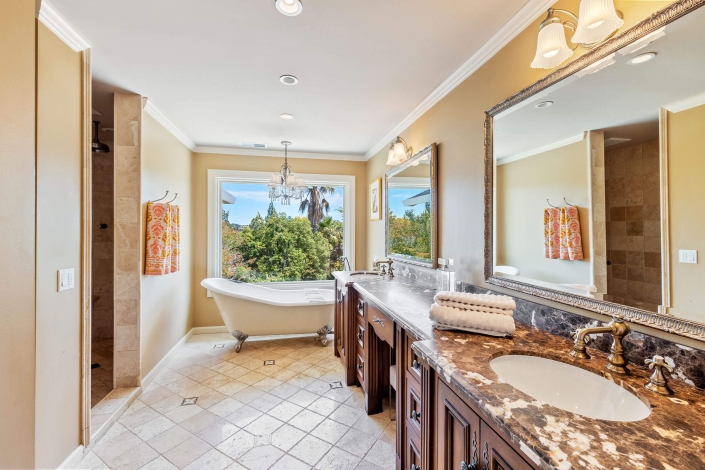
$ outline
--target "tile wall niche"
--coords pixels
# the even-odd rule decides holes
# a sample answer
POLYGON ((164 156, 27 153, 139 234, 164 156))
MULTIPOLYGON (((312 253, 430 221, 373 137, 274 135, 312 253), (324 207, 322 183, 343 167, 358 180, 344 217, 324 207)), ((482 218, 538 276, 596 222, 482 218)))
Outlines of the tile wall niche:
MULTIPOLYGON (((94 224, 92 232, 92 271, 91 275, 92 293, 92 340, 97 340, 114 338, 113 271, 114 256, 113 255, 114 229, 113 225, 114 152, 105 153, 92 153, 92 220, 94 224), (107 228, 100 228, 101 224, 106 224, 107 228)), ((113 142, 105 142, 113 150, 113 142)))
POLYGON ((655 140, 645 143, 605 152, 606 168, 606 186, 608 259, 610 263, 607 270, 608 294, 604 299, 617 303, 656 312, 661 302, 661 248, 659 143, 655 140))
POLYGON ((114 154, 114 207, 115 211, 114 252, 114 309, 115 313, 114 352, 115 361, 114 366, 115 388, 140 386, 140 328, 141 266, 140 243, 141 221, 141 134, 142 96, 114 94, 114 154))

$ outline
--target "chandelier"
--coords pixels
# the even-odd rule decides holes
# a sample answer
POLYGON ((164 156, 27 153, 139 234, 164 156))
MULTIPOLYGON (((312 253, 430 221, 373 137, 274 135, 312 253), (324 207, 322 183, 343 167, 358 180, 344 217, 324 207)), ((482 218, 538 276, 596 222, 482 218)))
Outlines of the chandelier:
POLYGON ((292 143, 287 141, 280 142, 285 148, 285 162, 279 172, 272 174, 268 184, 269 192, 269 196, 272 201, 280 201, 282 205, 290 205, 291 199, 303 199, 307 187, 304 178, 296 177, 292 169, 288 164, 288 147, 292 143))

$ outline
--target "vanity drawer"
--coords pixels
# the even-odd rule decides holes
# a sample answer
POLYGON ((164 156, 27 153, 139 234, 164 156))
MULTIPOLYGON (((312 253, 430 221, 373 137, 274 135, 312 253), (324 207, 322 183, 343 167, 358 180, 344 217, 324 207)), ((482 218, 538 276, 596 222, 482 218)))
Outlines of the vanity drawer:
POLYGON ((361 388, 365 389, 364 381, 365 377, 364 375, 365 367, 365 360, 362 352, 358 348, 356 356, 356 364, 355 366, 357 375, 360 382, 361 388))
POLYGON ((395 329, 394 322, 390 319, 378 309, 368 303, 367 308, 367 319, 370 325, 372 325, 377 336, 382 340, 388 343, 393 349, 395 344, 395 329))
POLYGON ((366 304, 365 300, 361 298, 358 296, 355 302, 354 309, 354 310, 359 321, 361 319, 364 320, 365 318, 366 304))
POLYGON ((422 402, 420 388, 412 379, 407 378, 406 383, 406 396, 405 402, 406 406, 405 417, 407 424, 407 429, 413 429, 420 438, 422 426, 422 402))
POLYGON ((364 353, 365 345, 365 328, 363 324, 358 323, 357 326, 356 332, 356 336, 355 337, 357 342, 358 348, 362 350, 364 353))
POLYGON ((406 468, 414 470, 421 470, 421 459, 420 442, 419 438, 410 427, 410 426, 407 422, 406 429, 406 441, 404 444, 405 449, 404 449, 406 468))
POLYGON ((413 336, 408 333, 405 333, 404 338, 404 342, 406 365, 407 376, 416 380, 419 385, 421 381, 421 360, 411 347, 416 340, 413 336))

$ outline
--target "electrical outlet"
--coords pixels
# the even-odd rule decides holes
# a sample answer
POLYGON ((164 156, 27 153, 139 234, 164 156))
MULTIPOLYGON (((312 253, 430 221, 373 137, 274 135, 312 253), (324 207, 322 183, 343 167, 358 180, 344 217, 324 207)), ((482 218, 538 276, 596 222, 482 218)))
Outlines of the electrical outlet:
POLYGON ((58 290, 59 292, 75 288, 74 287, 74 268, 59 270, 58 273, 58 290))
POLYGON ((679 250, 679 263, 697 264, 697 250, 679 250))

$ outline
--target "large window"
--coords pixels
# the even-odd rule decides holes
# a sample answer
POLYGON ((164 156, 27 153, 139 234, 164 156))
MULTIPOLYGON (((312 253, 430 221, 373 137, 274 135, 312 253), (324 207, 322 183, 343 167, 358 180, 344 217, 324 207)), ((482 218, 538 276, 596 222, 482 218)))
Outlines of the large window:
POLYGON ((332 272, 343 269, 344 257, 352 259, 354 208, 354 176, 303 175, 309 185, 303 199, 292 201, 289 206, 269 199, 267 184, 270 173, 209 170, 209 277, 221 277, 246 282, 324 281, 333 279, 332 272))

